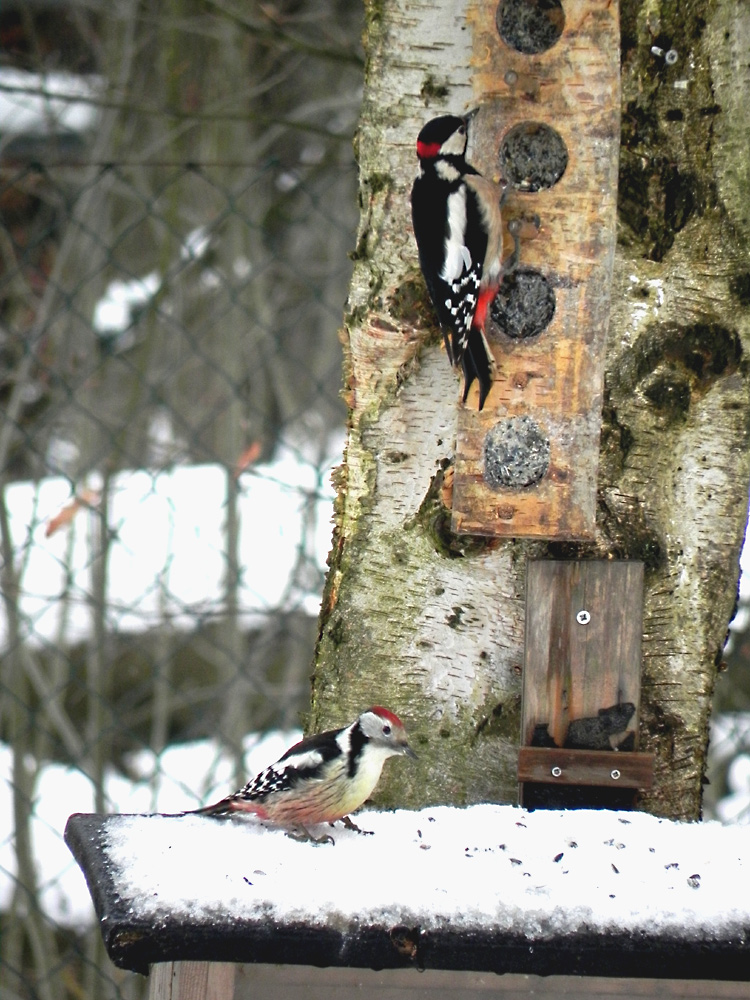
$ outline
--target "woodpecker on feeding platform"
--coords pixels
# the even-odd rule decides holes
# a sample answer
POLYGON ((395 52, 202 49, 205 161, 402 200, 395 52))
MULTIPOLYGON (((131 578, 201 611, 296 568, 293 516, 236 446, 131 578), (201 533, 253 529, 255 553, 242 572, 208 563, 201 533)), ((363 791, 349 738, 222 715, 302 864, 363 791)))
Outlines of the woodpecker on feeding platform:
POLYGON ((449 115, 433 119, 422 128, 417 139, 417 152, 420 168, 411 193, 412 217, 420 264, 430 296, 437 313, 449 359, 454 366, 461 366, 464 378, 463 403, 475 378, 479 385, 479 407, 481 411, 492 384, 493 359, 485 335, 487 313, 501 282, 504 270, 502 256, 502 223, 501 206, 505 188, 483 177, 465 159, 467 140, 467 119, 449 115))
POLYGON ((398 717, 386 708, 375 706, 364 712, 348 727, 312 735, 293 746, 276 762, 265 768, 238 791, 204 808, 193 810, 193 814, 224 816, 239 812, 247 812, 285 828, 296 838, 321 842, 334 842, 329 835, 316 839, 308 833, 308 825, 343 821, 346 827, 358 830, 348 815, 359 808, 372 793, 380 777, 384 762, 393 755, 417 756, 408 744, 404 726, 398 717))

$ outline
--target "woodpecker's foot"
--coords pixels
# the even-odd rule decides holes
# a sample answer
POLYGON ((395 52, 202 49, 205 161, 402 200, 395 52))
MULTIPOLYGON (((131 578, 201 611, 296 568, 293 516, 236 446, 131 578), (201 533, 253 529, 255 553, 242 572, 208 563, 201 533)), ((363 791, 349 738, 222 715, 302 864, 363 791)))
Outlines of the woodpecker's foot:
POLYGON ((304 827, 300 825, 287 831, 287 836, 296 841, 310 843, 318 845, 330 843, 331 845, 335 845, 335 840, 330 834, 324 834, 318 838, 314 836, 304 827))
POLYGON ((520 233, 521 225, 520 220, 513 220, 508 224, 508 229, 514 243, 514 249, 510 256, 503 261, 501 268, 501 277, 506 277, 518 268, 520 260, 520 233))
POLYGON ((354 823, 349 816, 343 816, 341 821, 345 828, 364 835, 374 835, 374 831, 363 830, 354 823))

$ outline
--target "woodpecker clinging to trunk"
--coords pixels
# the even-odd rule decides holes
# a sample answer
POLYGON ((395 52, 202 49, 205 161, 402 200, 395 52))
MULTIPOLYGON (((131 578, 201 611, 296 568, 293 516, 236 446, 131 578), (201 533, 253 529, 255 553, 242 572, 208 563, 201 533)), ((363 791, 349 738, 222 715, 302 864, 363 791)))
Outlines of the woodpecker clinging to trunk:
POLYGON ((412 217, 421 268, 440 323, 448 356, 454 366, 461 366, 464 377, 463 403, 474 380, 479 382, 479 407, 481 411, 492 384, 493 358, 484 334, 488 311, 499 287, 503 275, 501 203, 505 189, 483 177, 465 159, 467 140, 467 120, 456 116, 442 116, 427 123, 417 137, 417 152, 420 168, 411 193, 412 217))

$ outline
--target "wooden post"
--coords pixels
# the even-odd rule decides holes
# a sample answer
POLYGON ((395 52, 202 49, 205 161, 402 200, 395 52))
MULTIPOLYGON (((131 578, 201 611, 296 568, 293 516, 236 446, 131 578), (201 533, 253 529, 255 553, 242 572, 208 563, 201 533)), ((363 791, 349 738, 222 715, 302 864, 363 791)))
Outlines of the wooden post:
POLYGON ((148 1000, 233 1000, 236 967, 235 963, 209 962, 177 961, 158 963, 150 968, 148 1000))
POLYGON ((566 0, 563 6, 535 5, 548 22, 545 36, 552 46, 529 54, 525 33, 516 38, 503 19, 514 3, 477 4, 474 25, 474 92, 481 109, 474 124, 472 158, 483 174, 505 176, 509 183, 505 217, 518 222, 534 213, 542 224, 537 239, 523 243, 520 269, 506 279, 492 307, 488 335, 497 365, 497 377, 482 413, 477 412, 476 389, 459 413, 453 498, 453 531, 499 536, 583 539, 593 535, 602 396, 603 360, 616 232, 617 169, 619 145, 619 20, 616 0, 566 0))

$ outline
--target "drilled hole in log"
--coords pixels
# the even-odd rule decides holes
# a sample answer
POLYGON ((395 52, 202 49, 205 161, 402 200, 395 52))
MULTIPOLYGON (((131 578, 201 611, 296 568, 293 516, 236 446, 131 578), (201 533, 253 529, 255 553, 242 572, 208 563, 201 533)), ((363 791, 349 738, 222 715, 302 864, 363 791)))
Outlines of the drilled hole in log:
POLYGON ((537 336, 550 324, 555 312, 555 293, 546 278, 539 272, 530 268, 520 267, 504 278, 499 290, 491 306, 490 313, 491 323, 489 327, 490 334, 495 326, 508 336, 517 339, 524 339, 537 336))
POLYGON ((560 0, 501 0, 497 8, 496 19, 497 28, 501 38, 508 46, 523 54, 530 55, 549 50, 559 39, 565 26, 565 15, 560 0))
POLYGON ((534 420, 527 416, 501 420, 486 435, 484 445, 484 478, 488 485, 495 488, 521 488, 530 486, 542 479, 549 467, 550 455, 550 443, 534 420))
POLYGON ((512 186, 521 191, 534 192, 551 187, 558 182, 564 173, 568 162, 567 150, 564 142, 557 132, 545 124, 534 122, 522 122, 507 133, 502 142, 499 157, 502 174, 512 186))

